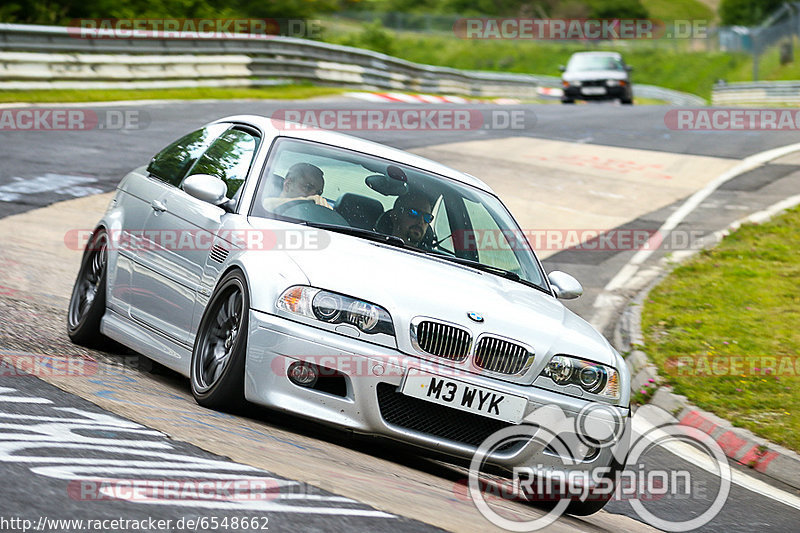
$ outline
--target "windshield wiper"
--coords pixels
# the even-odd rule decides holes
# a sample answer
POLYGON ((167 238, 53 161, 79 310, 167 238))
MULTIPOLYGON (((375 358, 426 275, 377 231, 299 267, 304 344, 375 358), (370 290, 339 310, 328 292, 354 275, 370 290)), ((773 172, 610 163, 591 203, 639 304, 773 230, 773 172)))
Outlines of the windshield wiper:
POLYGON ((357 236, 398 247, 403 248, 407 246, 402 238, 392 235, 388 235, 375 231, 356 227, 346 226, 342 226, 334 224, 319 223, 304 221, 306 226, 357 236))
POLYGON ((446 255, 442 254, 437 256, 463 265, 468 266, 484 271, 489 272, 514 281, 520 281, 521 279, 519 275, 514 272, 490 265, 485 264, 475 261, 455 256, 446 255))
POLYGON ((535 283, 521 277, 515 272, 507 270, 501 268, 471 260, 455 256, 435 254, 435 256, 440 258, 487 272, 494 274, 539 290, 548 294, 549 291, 535 283))

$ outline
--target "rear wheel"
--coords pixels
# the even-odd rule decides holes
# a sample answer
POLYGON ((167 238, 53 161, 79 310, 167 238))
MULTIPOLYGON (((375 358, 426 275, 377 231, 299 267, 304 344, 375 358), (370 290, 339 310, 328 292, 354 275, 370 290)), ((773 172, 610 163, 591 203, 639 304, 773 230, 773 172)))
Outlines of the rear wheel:
POLYGON ((561 101, 562 104, 574 104, 574 100, 569 98, 562 98, 561 101))
POLYGON ((100 229, 93 234, 86 248, 78 275, 74 285, 68 309, 67 326, 68 335, 73 343, 89 347, 97 347, 104 346, 110 341, 100 333, 100 323, 105 312, 106 298, 107 260, 108 236, 104 229, 100 229))
POLYGON ((243 384, 248 321, 249 299, 245 278, 241 271, 235 269, 224 277, 210 299, 200 323, 193 350, 190 373, 192 393, 198 404, 211 408, 235 408, 244 403, 243 384))

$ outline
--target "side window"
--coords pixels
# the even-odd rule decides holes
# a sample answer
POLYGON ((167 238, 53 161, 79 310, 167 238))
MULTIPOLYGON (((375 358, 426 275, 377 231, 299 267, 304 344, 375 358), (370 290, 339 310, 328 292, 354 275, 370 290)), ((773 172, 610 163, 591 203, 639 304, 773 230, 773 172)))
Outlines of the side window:
POLYGON ((474 236, 480 262, 503 269, 520 273, 521 267, 514 252, 514 248, 500 229, 492 216, 483 204, 464 199, 464 203, 474 231, 474 236))
POLYGON ((191 166, 213 141, 216 137, 229 128, 230 124, 216 124, 193 132, 174 142, 156 155, 151 161, 147 169, 149 173, 166 182, 176 186, 180 184, 184 176, 191 166))
POLYGON ((232 198, 245 181, 259 144, 260 138, 248 132, 232 128, 220 136, 200 158, 191 170, 190 175, 201 174, 207 174, 218 177, 228 185, 227 197, 232 198))
POLYGON ((433 230, 436 237, 439 242, 439 247, 454 254, 455 254, 452 235, 452 232, 443 195, 437 202, 433 210, 434 219, 433 224, 433 230))

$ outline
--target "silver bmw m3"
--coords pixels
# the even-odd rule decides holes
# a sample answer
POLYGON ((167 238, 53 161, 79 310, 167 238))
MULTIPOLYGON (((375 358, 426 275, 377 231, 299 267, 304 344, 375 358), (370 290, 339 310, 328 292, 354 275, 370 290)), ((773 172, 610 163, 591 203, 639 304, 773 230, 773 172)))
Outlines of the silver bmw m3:
MULTIPOLYGON (((68 309, 68 332, 73 342, 89 346, 111 338, 190 378, 192 394, 204 406, 221 409, 252 402, 362 434, 386 437, 455 458, 469 459, 497 431, 540 424, 529 416, 546 405, 575 418, 600 410, 608 431, 577 433, 567 452, 555 443, 570 439, 551 428, 553 443, 522 438, 491 449, 486 462, 507 471, 533 464, 551 471, 619 470, 625 464, 601 440, 618 432, 629 416, 629 374, 623 359, 597 331, 558 301, 580 296, 581 284, 563 271, 546 274, 520 227, 494 192, 478 179, 409 153, 344 135, 248 115, 223 118, 180 138, 123 178, 109 207, 89 238, 68 309)), ((586 514, 599 510, 608 498, 571 502, 568 512, 586 514)))

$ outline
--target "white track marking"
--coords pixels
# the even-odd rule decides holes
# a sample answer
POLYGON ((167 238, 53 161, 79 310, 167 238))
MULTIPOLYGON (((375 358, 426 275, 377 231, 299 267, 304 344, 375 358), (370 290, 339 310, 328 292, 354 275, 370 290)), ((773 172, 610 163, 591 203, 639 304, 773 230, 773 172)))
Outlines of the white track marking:
MULTIPOLYGON (((723 184, 738 176, 763 164, 793 152, 800 151, 800 142, 762 152, 749 156, 698 191, 693 194, 671 215, 667 219, 658 230, 656 235, 664 235, 676 227, 699 205, 723 184)), ((658 248, 648 248, 640 250, 623 266, 604 288, 601 294, 610 293, 625 286, 637 273, 640 267, 658 248)), ((606 306, 608 302, 598 296, 594 304, 595 312, 590 322, 601 328, 605 326, 610 315, 606 306)))
POLYGON ((17 403, 46 404, 52 404, 52 401, 42 398, 33 397, 13 396, 7 396, 6 394, 10 392, 16 392, 16 389, 11 388, 7 387, 0 387, 0 402, 17 403))
POLYGON ((0 201, 11 202, 16 201, 27 195, 49 192, 77 197, 92 195, 103 192, 101 188, 86 186, 86 184, 97 182, 96 178, 84 176, 64 175, 48 173, 43 176, 28 179, 15 177, 14 181, 0 186, 0 201))
MULTIPOLYGON (((275 478, 265 470, 231 461, 211 459, 182 453, 160 432, 112 415, 88 412, 81 409, 51 406, 46 414, 29 415, 0 411, 0 420, 7 418, 15 422, 0 422, 0 463, 25 464, 35 475, 68 481, 75 491, 75 482, 102 483, 96 494, 138 504, 186 507, 232 511, 250 511, 394 519, 396 515, 373 509, 353 499, 332 494, 298 493, 281 489, 295 487, 300 490, 307 485, 296 481, 275 478), (249 499, 225 491, 223 483, 221 492, 196 492, 200 484, 215 480, 226 482, 247 482, 251 494, 249 499), (164 488, 163 492, 143 497, 138 491, 116 492, 115 487, 128 487, 138 482, 164 488), (186 488, 194 497, 180 497, 179 488, 173 488, 176 478, 178 482, 188 482, 186 488), (111 431, 114 435, 85 435, 84 430, 111 431), (153 476, 152 480, 131 479, 130 476, 153 476), (84 458, 86 449, 101 456, 84 458), (51 449, 58 449, 58 454, 42 453, 51 449), (71 416, 62 418, 52 415, 65 413, 71 416), (162 438, 158 440, 140 438, 144 436, 162 438), (123 433, 127 438, 120 438, 116 433, 123 433)), ((0 387, 0 401, 53 404, 50 400, 34 396, 9 396, 20 391, 9 387, 0 387)))
MULTIPOLYGON (((779 489, 760 480, 750 476, 738 470, 731 469, 731 482, 745 489, 800 510, 800 497, 794 495, 779 489)), ((708 455, 701 452, 696 448, 684 442, 674 441, 662 442, 659 447, 668 451, 679 457, 712 474, 718 475, 718 468, 715 461, 711 459, 708 455)), ((638 434, 645 435, 648 440, 654 440, 665 435, 663 431, 658 430, 656 426, 641 416, 634 416, 633 421, 633 431, 638 434)))

